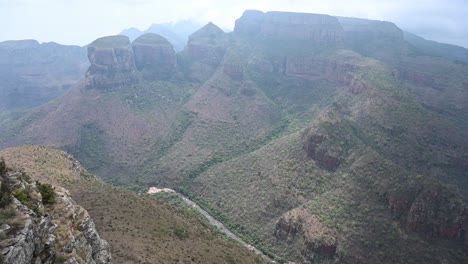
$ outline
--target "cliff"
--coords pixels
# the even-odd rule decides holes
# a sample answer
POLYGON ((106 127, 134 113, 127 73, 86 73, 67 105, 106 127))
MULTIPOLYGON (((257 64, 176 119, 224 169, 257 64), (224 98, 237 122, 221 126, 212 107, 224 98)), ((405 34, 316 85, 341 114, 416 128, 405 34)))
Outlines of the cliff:
POLYGON ((175 52, 172 45, 164 38, 159 35, 151 33, 147 33, 134 40, 132 44, 137 69, 142 73, 144 78, 152 80, 157 79, 166 79, 172 76, 175 70, 176 64, 176 59, 175 52))
POLYGON ((95 228, 94 223, 85 209, 75 203, 66 189, 45 184, 30 182, 30 178, 24 173, 9 171, 3 171, 1 179, 1 194, 0 213, 2 217, 0 224, 1 252, 0 257, 1 263, 9 264, 50 263, 95 263, 100 264, 111 263, 111 257, 109 245, 106 241, 101 239, 95 228))
POLYGON ((217 67, 221 62, 226 51, 227 39, 226 33, 217 26, 211 22, 189 36, 187 47, 187 52, 190 63, 190 78, 201 81, 206 79, 213 74, 217 67))
POLYGON ((242 17, 236 20, 234 32, 240 34, 253 36, 257 35, 269 38, 283 38, 301 40, 311 40, 319 43, 338 44, 342 42, 342 38, 343 30, 340 24, 336 18, 328 15, 285 12, 269 12, 265 13, 255 10, 248 10, 243 13, 242 17))
POLYGON ((89 77, 89 86, 105 90, 116 89, 129 84, 137 80, 135 73, 136 69, 133 48, 127 36, 109 36, 100 38, 88 45, 88 58, 91 64, 87 72, 87 77, 89 77))
POLYGON ((302 240, 301 250, 300 250, 305 263, 332 262, 336 256, 337 244, 337 239, 334 231, 324 225, 312 214, 303 208, 297 208, 287 212, 276 222, 274 234, 275 238, 290 243, 294 242, 296 240, 302 240))

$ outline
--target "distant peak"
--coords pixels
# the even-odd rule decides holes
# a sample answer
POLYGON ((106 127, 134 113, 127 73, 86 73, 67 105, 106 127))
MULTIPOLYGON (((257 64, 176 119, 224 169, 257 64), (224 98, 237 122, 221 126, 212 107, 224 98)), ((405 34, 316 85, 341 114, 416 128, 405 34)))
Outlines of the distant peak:
POLYGON ((225 32, 219 27, 213 23, 211 22, 208 23, 197 31, 193 33, 190 37, 190 39, 195 39, 209 37, 217 36, 221 36, 225 34, 225 32))

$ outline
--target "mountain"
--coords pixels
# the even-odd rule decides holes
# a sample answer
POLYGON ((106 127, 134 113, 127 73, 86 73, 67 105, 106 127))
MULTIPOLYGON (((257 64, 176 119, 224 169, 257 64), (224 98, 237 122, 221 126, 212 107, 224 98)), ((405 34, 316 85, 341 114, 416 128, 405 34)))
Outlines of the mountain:
POLYGON ((133 41, 119 35, 100 38, 87 47, 91 65, 83 81, 59 100, 30 112, 27 117, 0 128, 0 147, 33 143, 51 145, 69 151, 89 169, 107 182, 142 191, 151 186, 172 187, 190 197, 242 237, 280 262, 315 263, 461 263, 468 261, 466 233, 468 225, 468 118, 468 66, 451 58, 428 53, 406 39, 403 31, 389 22, 313 14, 248 10, 237 20, 234 32, 226 33, 211 22, 190 35, 185 49, 176 55, 162 36, 148 35, 133 41))
POLYGON ((143 31, 133 27, 128 29, 126 29, 119 33, 119 35, 123 35, 128 37, 132 41, 138 38, 138 37, 147 33, 152 33, 160 35, 167 39, 174 47, 175 51, 180 51, 184 49, 186 43, 189 35, 197 30, 202 27, 202 25, 189 20, 182 20, 175 23, 169 23, 153 24, 147 29, 143 31))
POLYGON ((31 109, 63 94, 76 85, 84 76, 84 74, 89 65, 85 48, 77 46, 67 46, 58 44, 53 42, 40 44, 34 40, 21 40, 17 41, 8 41, 0 42, 0 81, 2 85, 0 88, 0 111, 14 111, 31 109))
MULTIPOLYGON (((75 261, 85 261, 79 263, 95 263, 84 258, 88 249, 83 246, 80 230, 87 230, 78 226, 95 227, 101 236, 109 243, 113 263, 177 263, 183 261, 194 263, 266 263, 259 256, 235 242, 224 237, 205 221, 203 217, 186 207, 173 196, 152 196, 139 194, 105 184, 89 173, 70 154, 48 147, 26 146, 1 150, 0 157, 4 157, 7 166, 23 175, 29 175, 31 182, 39 181, 44 184, 51 184, 55 186, 56 198, 54 213, 42 217, 46 219, 60 217, 56 228, 57 248, 64 246, 65 252, 55 255, 55 262, 70 260, 75 254, 75 261), (73 243, 65 243, 67 228, 71 228, 73 243), (57 186, 65 186, 68 190, 63 189, 57 186), (94 223, 90 220, 89 215, 94 219, 94 223), (82 206, 76 205, 74 200, 82 206), (66 202, 63 206, 62 201, 66 202)), ((45 221, 41 221, 41 225, 50 228, 45 221)), ((95 235, 86 231, 85 235, 93 235, 95 240, 95 235)), ((4 237, 0 237, 0 241, 5 242, 4 237)), ((32 263, 30 262, 13 262, 17 263, 32 263)), ((93 259, 95 254, 93 245, 93 259)), ((96 263, 109 263, 96 261, 96 263)), ((28 240, 25 245, 30 245, 28 240)))

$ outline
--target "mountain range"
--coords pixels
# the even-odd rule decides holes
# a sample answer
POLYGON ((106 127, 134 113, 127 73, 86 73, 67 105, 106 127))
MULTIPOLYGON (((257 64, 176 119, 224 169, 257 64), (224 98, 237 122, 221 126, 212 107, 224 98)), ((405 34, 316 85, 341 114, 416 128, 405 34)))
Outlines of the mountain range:
MULTIPOLYGON (((132 40, 123 35, 102 37, 87 46, 89 66, 81 81, 62 96, 31 110, 19 118, 0 122, 0 148, 29 144, 49 145, 71 153, 86 168, 110 184, 136 191, 146 191, 150 186, 169 187, 189 197, 245 240, 279 262, 312 263, 464 263, 468 261, 466 231, 468 226, 468 51, 464 48, 432 42, 403 31, 390 22, 314 14, 247 10, 237 21, 233 32, 227 33, 211 22, 190 35, 184 49, 177 53, 169 40, 155 33, 146 33, 132 40)), ((99 216, 107 209, 96 206, 110 191, 92 199, 84 195, 102 187, 92 183, 74 190, 73 184, 65 186, 79 198, 79 203, 93 215, 99 229, 99 216)), ((126 195, 118 210, 126 211, 129 197, 138 197, 134 192, 117 189, 126 195)), ((133 248, 116 255, 124 258, 129 251, 136 258, 141 255, 133 248)))

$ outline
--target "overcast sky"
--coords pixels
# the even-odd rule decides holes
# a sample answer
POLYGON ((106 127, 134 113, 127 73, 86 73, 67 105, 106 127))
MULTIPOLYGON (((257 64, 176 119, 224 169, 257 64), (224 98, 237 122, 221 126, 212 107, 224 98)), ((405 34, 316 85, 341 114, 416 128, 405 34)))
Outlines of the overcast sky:
POLYGON ((288 11, 318 13, 392 21, 403 29, 433 40, 468 47, 468 0, 462 0, 318 0, 292 0, 288 1, 270 0, 237 0, 231 1, 209 0, 97 0, 0 0, 0 41, 14 39, 36 39, 42 42, 54 41, 63 44, 85 45, 102 36, 117 34, 124 29, 131 27, 136 27, 143 30, 148 28, 152 23, 173 22, 184 19, 191 19, 198 22, 207 22, 211 21, 223 28, 232 29, 235 21, 245 9, 256 9, 264 11, 288 11))

